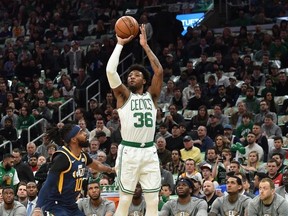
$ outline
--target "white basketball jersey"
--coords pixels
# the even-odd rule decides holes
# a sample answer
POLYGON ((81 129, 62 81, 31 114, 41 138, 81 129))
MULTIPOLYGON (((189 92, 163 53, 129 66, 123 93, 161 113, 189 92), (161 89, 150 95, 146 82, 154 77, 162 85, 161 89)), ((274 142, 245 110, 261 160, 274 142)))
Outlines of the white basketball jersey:
POLYGON ((155 126, 156 120, 156 114, 157 110, 154 104, 151 96, 149 92, 147 92, 142 95, 130 93, 129 97, 125 104, 120 108, 118 110, 119 115, 121 124, 121 131, 122 139, 126 141, 142 143, 154 141, 155 126))

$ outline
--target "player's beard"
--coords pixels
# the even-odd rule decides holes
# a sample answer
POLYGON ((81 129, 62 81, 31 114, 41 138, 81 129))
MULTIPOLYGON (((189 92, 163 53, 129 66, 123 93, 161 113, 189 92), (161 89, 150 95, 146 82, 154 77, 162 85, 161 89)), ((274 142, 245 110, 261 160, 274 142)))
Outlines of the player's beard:
POLYGON ((136 92, 137 88, 136 86, 130 86, 128 87, 131 92, 134 93, 136 92))
POLYGON ((89 147, 89 142, 87 141, 83 142, 79 142, 79 146, 82 148, 86 148, 89 147))

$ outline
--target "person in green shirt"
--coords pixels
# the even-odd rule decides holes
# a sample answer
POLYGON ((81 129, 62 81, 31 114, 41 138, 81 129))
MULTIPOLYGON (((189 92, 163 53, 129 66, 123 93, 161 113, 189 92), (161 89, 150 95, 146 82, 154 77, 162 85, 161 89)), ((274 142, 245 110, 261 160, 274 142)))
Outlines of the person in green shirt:
POLYGON ((248 133, 252 131, 253 126, 253 122, 251 116, 252 115, 248 113, 244 113, 242 116, 242 123, 237 127, 236 132, 236 137, 240 138, 240 141, 243 143, 245 141, 248 134, 248 133))
POLYGON ((16 169, 13 167, 14 163, 14 157, 13 155, 8 153, 3 156, 3 160, 4 161, 0 162, 0 186, 3 188, 9 186, 15 189, 19 182, 20 182, 18 177, 16 169))

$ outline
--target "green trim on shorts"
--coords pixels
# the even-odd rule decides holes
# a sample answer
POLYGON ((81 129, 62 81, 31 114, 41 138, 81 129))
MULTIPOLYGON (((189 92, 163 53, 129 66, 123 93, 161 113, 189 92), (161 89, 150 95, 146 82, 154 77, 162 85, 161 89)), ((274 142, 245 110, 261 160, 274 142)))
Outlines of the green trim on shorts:
POLYGON ((159 188, 153 189, 142 189, 143 193, 150 193, 159 192, 161 188, 160 186, 159 188))
POLYGON ((154 145, 154 141, 143 143, 132 142, 123 140, 121 142, 122 145, 132 147, 141 148, 145 148, 152 147, 154 145))

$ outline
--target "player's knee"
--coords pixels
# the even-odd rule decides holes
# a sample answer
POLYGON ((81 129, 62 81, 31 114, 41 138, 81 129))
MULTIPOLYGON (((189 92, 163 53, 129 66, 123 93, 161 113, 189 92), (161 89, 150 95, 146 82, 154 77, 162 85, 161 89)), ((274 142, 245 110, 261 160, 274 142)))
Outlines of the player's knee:
POLYGON ((127 206, 128 205, 129 207, 132 199, 132 195, 124 194, 126 195, 122 194, 124 195, 121 195, 120 204, 123 205, 127 206))
POLYGON ((158 198, 158 193, 148 193, 144 194, 145 201, 147 206, 158 206, 159 196, 158 198))

